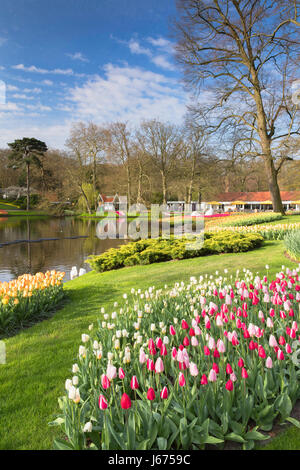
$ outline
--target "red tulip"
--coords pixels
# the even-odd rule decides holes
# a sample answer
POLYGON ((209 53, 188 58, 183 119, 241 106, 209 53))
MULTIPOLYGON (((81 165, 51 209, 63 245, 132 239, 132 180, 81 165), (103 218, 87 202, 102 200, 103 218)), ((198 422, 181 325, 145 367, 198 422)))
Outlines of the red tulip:
POLYGON ((98 402, 99 406, 100 409, 103 410, 107 409, 108 405, 107 401, 104 396, 105 395, 100 394, 98 402))
POLYGON ((228 375, 232 374, 233 370, 230 364, 227 364, 226 368, 226 372, 228 375))
POLYGON ((155 369, 154 363, 152 359, 148 359, 147 362, 147 369, 150 371, 154 371, 155 369))
POLYGON ((244 362, 242 358, 240 358, 238 362, 238 367, 240 367, 240 368, 244 366, 244 362))
POLYGON ((167 399, 168 397, 168 390, 166 386, 164 386, 160 394, 160 397, 163 399, 167 399))
POLYGON ((147 399, 151 401, 153 401, 155 398, 155 392, 153 388, 151 386, 148 390, 147 395, 147 399))
POLYGON ((242 373, 241 371, 242 378, 248 378, 248 374, 246 369, 244 368, 242 368, 242 373))
POLYGON ((201 385, 207 385, 208 383, 207 377, 204 373, 201 378, 201 385))
POLYGON ((136 376, 133 376, 131 380, 131 381, 130 385, 132 390, 135 390, 139 388, 139 386, 138 381, 136 376))
POLYGON ((184 320, 182 320, 181 327, 182 325, 182 329, 188 329, 188 323, 184 320))
POLYGON ((189 345, 190 343, 190 342, 187 336, 186 336, 183 341, 183 344, 185 347, 189 345))
POLYGON ((105 390, 109 388, 110 386, 110 382, 107 376, 106 375, 102 375, 101 379, 101 383, 104 390, 105 388, 105 390))
POLYGON ((173 336, 177 335, 176 334, 175 328, 171 325, 169 329, 171 335, 173 336))
POLYGON ((131 401, 129 396, 125 393, 123 393, 121 400, 121 408, 124 409, 130 409, 131 407, 131 401))
POLYGON ((233 382, 230 380, 228 380, 225 386, 228 391, 232 391, 233 389, 233 382))
POLYGON ((183 373, 180 373, 179 376, 179 385, 182 387, 184 387, 186 384, 185 378, 183 373))

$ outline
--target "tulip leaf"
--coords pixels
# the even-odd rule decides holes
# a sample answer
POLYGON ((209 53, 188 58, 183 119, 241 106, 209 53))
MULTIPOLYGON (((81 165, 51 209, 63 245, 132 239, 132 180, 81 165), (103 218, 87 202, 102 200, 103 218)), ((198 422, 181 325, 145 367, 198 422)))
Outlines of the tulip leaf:
POLYGON ((245 441, 243 437, 233 432, 231 433, 230 433, 225 436, 225 440, 228 440, 240 443, 245 443, 245 441))
POLYGON ((167 450, 168 448, 168 443, 167 439, 166 439, 163 437, 159 437, 157 440, 159 450, 167 450))
POLYGON ((54 449, 57 450, 73 450, 73 448, 72 444, 67 442, 60 439, 55 439, 54 442, 54 449))
POLYGON ((299 428, 300 428, 300 421, 299 421, 296 419, 292 417, 288 417, 287 419, 286 417, 286 420, 295 426, 299 428))

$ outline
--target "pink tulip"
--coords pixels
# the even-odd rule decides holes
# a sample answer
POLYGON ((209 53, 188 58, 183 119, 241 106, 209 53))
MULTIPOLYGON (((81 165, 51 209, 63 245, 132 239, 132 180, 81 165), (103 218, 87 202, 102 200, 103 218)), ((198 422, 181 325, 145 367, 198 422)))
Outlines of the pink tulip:
POLYGON ((122 381, 125 377, 125 373, 124 371, 120 366, 119 371, 119 377, 122 381))
POLYGON ((189 365, 191 375, 195 377, 196 376, 200 373, 199 372, 196 364, 194 363, 190 363, 190 367, 189 365))
POLYGON ((139 355, 139 360, 140 364, 144 364, 145 363, 147 359, 146 360, 146 355, 143 349, 141 349, 139 355))
POLYGON ((270 369, 274 366, 273 365, 271 357, 268 357, 266 360, 266 367, 270 369))
POLYGON ((211 369, 209 373, 208 381, 209 380, 211 382, 215 382, 217 379, 217 375, 214 369, 211 369))
POLYGON ((155 372, 158 373, 162 373, 164 370, 164 365, 162 360, 160 357, 156 360, 155 367, 155 372))
POLYGON ((110 364, 107 367, 107 372, 106 374, 109 380, 111 381, 115 378, 117 377, 117 371, 116 367, 110 364))

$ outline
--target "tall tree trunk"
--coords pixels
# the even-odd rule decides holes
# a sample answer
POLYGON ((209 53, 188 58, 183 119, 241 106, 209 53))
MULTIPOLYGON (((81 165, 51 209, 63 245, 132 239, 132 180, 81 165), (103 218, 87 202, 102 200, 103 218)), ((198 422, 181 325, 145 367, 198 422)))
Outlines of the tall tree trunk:
POLYGON ((273 207, 273 211, 285 214, 281 198, 277 175, 272 154, 271 143, 271 139, 268 133, 265 113, 260 90, 260 86, 254 65, 251 71, 253 82, 255 88, 254 95, 257 111, 258 134, 259 134, 262 151, 262 158, 263 158, 268 180, 269 189, 271 196, 273 207))
POLYGON ((93 182, 94 200, 94 208, 96 212, 97 210, 97 205, 96 188, 97 170, 96 162, 96 158, 94 155, 93 160, 93 182))
POLYGON ((29 211, 30 207, 30 164, 28 163, 26 163, 27 169, 27 211, 29 211))
POLYGON ((142 188, 141 190, 142 184, 142 180, 143 174, 141 162, 138 160, 139 167, 138 182, 137 199, 137 204, 141 204, 142 202, 142 188))
POLYGON ((189 204, 191 203, 192 195, 192 191, 194 183, 195 171, 195 158, 193 158, 192 165, 191 176, 189 185, 187 195, 187 203, 189 204))
POLYGON ((84 190, 83 189, 81 185, 80 187, 81 191, 85 200, 87 208, 89 214, 91 214, 91 209, 89 204, 88 199, 86 195, 84 190))
POLYGON ((163 199, 163 204, 166 204, 167 202, 167 187, 166 176, 164 172, 162 171, 161 170, 162 182, 163 199))
POLYGON ((131 174, 130 170, 129 161, 127 161, 126 169, 127 177, 127 192, 128 204, 130 207, 131 203, 131 174))

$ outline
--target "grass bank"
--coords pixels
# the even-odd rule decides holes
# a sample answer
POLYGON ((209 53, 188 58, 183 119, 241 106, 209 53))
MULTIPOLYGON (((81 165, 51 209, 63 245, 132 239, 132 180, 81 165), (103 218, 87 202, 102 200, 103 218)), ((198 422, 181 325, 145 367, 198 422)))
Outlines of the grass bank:
MULTIPOLYGON (((265 264, 270 264, 270 274, 273 275, 281 269, 282 264, 292 267, 298 266, 285 258, 283 243, 279 241, 272 241, 257 250, 240 254, 228 254, 161 263, 148 266, 139 266, 98 274, 93 272, 64 284, 69 297, 69 302, 51 318, 40 323, 6 340, 7 364, 0 367, 0 449, 51 449, 53 439, 60 431, 47 425, 58 411, 57 398, 63 394, 65 379, 70 376, 70 371, 77 354, 82 332, 87 332, 88 325, 100 317, 100 307, 111 310, 115 301, 120 301, 123 293, 128 293, 132 287, 144 289, 152 285, 162 286, 166 283, 170 285, 177 281, 187 280, 191 277, 206 273, 213 274, 217 269, 220 273, 226 268, 231 272, 245 267, 261 274, 265 272, 265 264)), ((289 440, 289 445, 296 449, 300 449, 300 431, 291 429, 293 433, 289 440)))

